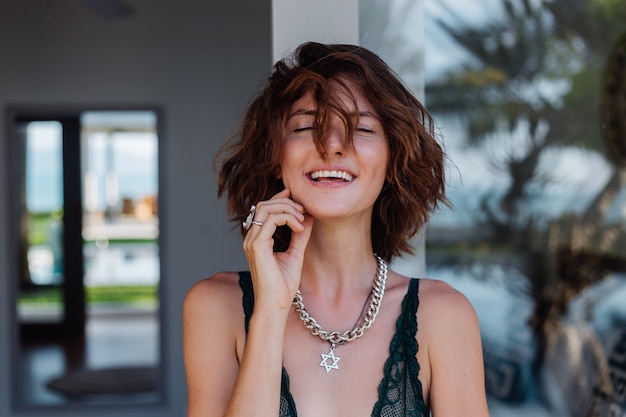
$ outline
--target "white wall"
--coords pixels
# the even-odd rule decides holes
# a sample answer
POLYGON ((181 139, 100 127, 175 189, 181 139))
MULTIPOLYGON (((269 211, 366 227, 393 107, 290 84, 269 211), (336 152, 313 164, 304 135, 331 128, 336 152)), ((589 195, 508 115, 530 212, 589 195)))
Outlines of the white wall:
POLYGON ((359 0, 344 0, 340 1, 332 0, 272 0, 272 25, 273 55, 274 61, 279 60, 301 43, 308 41, 313 41, 331 43, 338 43, 359 44, 359 0))
MULTIPOLYGON (((117 21, 105 21, 90 13, 77 0, 3 0, 0 4, 0 108, 4 112, 7 105, 158 105, 164 109, 164 166, 161 191, 162 253, 165 264, 162 272, 166 366, 166 405, 161 408, 118 408, 112 411, 105 408, 20 412, 19 416, 182 416, 186 409, 186 394, 181 347, 180 311, 185 293, 194 282, 219 270, 244 268, 239 236, 226 224, 223 202, 217 202, 212 162, 215 151, 238 120, 247 101, 267 74, 271 57, 271 6, 269 0, 206 1, 128 0, 138 10, 134 17, 117 21)), ((10 356, 8 351, 11 327, 5 318, 14 304, 9 296, 14 277, 9 276, 8 242, 5 231, 8 225, 8 204, 7 141, 9 137, 3 117, 0 124, 0 275, 0 417, 17 416, 10 408, 10 356)))

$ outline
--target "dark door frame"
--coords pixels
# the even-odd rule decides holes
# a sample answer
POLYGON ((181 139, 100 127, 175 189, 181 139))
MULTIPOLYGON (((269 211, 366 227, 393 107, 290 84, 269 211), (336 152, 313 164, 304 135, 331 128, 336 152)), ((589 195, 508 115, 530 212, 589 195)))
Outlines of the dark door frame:
MULTIPOLYGON (((11 170, 16 181, 11 188, 12 213, 13 225, 20 225, 22 221, 22 210, 21 203, 25 189, 24 165, 25 159, 23 144, 16 143, 16 128, 21 124, 39 121, 56 121, 62 125, 63 218, 63 232, 62 236, 63 254, 63 282, 60 286, 63 303, 63 317, 61 321, 52 323, 40 322, 18 323, 20 338, 76 337, 84 336, 86 315, 83 279, 82 220, 82 202, 80 152, 80 112, 68 113, 41 113, 24 110, 9 110, 9 134, 12 149, 11 170)), ((15 270, 17 274, 17 293, 28 290, 21 276, 25 271, 23 261, 24 254, 20 253, 16 258, 18 264, 15 270)), ((19 227, 13 227, 12 237, 15 247, 23 248, 23 236, 19 227)))

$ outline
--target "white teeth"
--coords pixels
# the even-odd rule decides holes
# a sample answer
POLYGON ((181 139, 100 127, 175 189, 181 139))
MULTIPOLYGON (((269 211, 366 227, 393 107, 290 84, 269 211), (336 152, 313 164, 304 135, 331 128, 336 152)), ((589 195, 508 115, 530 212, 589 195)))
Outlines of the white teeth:
POLYGON ((342 179, 345 181, 349 182, 353 180, 353 176, 347 172, 343 171, 331 170, 320 170, 318 171, 313 171, 310 175, 311 179, 315 180, 321 178, 335 178, 342 179))

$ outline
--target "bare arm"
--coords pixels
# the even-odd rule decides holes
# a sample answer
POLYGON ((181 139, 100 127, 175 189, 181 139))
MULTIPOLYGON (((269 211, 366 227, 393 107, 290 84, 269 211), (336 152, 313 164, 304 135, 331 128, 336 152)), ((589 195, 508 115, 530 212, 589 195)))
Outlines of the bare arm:
POLYGON ((282 346, 286 315, 270 310, 255 311, 251 319, 247 341, 245 336, 243 311, 241 303, 241 292, 235 279, 227 274, 219 274, 195 285, 186 297, 183 312, 183 329, 184 353, 188 390, 188 417, 231 416, 278 416, 282 362, 282 346), (240 362, 238 352, 243 352, 240 362))
POLYGON ((427 311, 428 321, 427 330, 428 349, 431 372, 430 403, 433 417, 441 416, 448 417, 462 416, 485 417, 489 415, 486 399, 484 377, 484 367, 479 325, 474 309, 464 296, 443 282, 435 282, 430 292, 427 311))
POLYGON ((226 274, 218 274, 210 279, 199 282, 188 293, 183 305, 183 349, 188 391, 188 417, 211 416, 223 416, 230 400, 238 371, 239 366, 237 357, 238 337, 242 338, 243 313, 241 305, 241 291, 233 284, 237 282, 226 274))
POLYGON ((299 284, 305 246, 311 231, 312 219, 302 214, 302 207, 288 199, 289 191, 285 190, 272 199, 258 205, 255 219, 263 224, 251 226, 244 241, 244 248, 253 280, 255 305, 247 336, 242 332, 244 320, 241 307, 241 292, 225 274, 220 274, 195 286, 187 296, 183 313, 184 333, 184 351, 189 393, 188 417, 221 416, 277 416, 279 411, 283 348, 285 327, 292 300, 299 284), (273 233, 280 225, 288 225, 293 231, 290 247, 285 253, 273 253, 273 233))

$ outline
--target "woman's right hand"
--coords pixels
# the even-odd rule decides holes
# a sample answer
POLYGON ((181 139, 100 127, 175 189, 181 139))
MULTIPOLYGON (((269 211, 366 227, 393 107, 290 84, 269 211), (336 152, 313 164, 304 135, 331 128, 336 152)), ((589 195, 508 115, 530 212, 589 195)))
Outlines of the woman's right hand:
POLYGON ((276 308, 288 310, 300 283, 304 252, 312 230, 313 218, 305 212, 303 206, 290 199, 290 189, 285 189, 274 196, 269 200, 257 203, 254 219, 263 225, 252 224, 245 237, 243 246, 252 277, 255 296, 255 305, 260 306, 267 305, 276 308), (273 252, 274 243, 273 236, 278 226, 287 225, 292 231, 290 244, 287 251, 278 253, 273 252))

